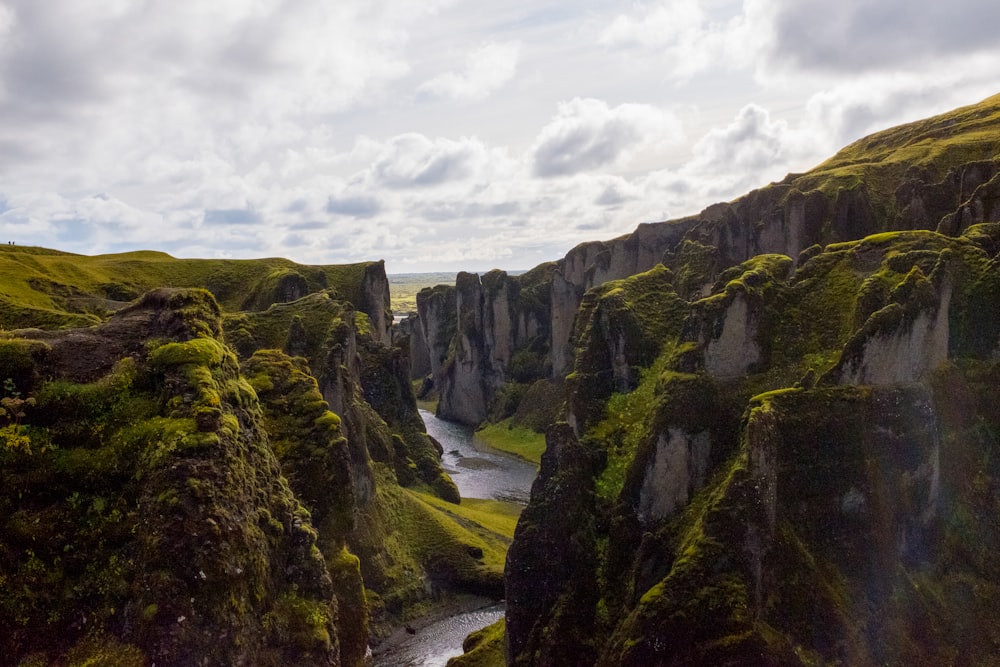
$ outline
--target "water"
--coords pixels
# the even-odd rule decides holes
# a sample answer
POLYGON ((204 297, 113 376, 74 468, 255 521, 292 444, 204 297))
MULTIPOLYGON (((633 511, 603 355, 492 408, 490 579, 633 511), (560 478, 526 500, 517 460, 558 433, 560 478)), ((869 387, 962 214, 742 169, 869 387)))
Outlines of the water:
POLYGON ((484 608, 454 615, 419 628, 411 635, 394 636, 387 641, 388 647, 382 646, 377 649, 374 658, 376 667, 444 667, 449 658, 463 654, 462 643, 467 635, 501 619, 504 614, 504 604, 494 604, 484 608))
MULTIPOLYGON (((473 430, 465 426, 437 419, 431 412, 420 410, 428 433, 444 447, 443 466, 458 487, 463 498, 478 498, 502 500, 525 505, 528 500, 531 485, 537 473, 535 465, 517 457, 489 449, 475 440, 473 430)), ((409 634, 401 630, 382 644, 375 652, 374 663, 376 667, 444 667, 448 659, 462 654, 462 644, 467 635, 499 620, 504 614, 503 603, 459 613, 424 625, 415 624, 415 634, 409 634)))
POLYGON ((475 440, 473 431, 470 427, 441 420, 426 410, 419 410, 429 434, 440 442, 444 450, 442 464, 457 486, 462 497, 492 499, 513 502, 523 505, 527 504, 531 485, 537 473, 537 467, 532 463, 511 455, 491 449, 475 440))

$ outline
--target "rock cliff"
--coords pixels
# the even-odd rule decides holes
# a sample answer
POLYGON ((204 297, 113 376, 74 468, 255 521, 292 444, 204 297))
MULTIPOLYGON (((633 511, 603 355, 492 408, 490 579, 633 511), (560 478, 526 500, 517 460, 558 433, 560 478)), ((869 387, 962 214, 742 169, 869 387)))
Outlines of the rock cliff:
MULTIPOLYGON (((431 602, 468 592, 502 597, 502 564, 509 537, 482 525, 477 516, 456 518, 457 489, 441 468, 439 446, 426 434, 411 389, 406 351, 383 344, 389 329, 378 304, 388 304, 382 264, 305 268, 279 260, 198 262, 140 253, 98 259, 20 247, 1 254, 6 276, 16 264, 25 278, 19 304, 0 300, 0 319, 44 326, 0 332, 0 584, 0 664, 364 665, 369 646, 431 602), (151 284, 164 264, 175 282, 196 284, 204 278, 215 289, 161 288, 102 311, 82 311, 93 285, 81 279, 72 300, 61 300, 53 285, 66 284, 68 265, 86 276, 151 284), (344 296, 366 301, 372 316, 344 296)), ((122 296, 128 287, 106 288, 122 296)))
POLYGON ((1000 392, 1000 273, 1000 225, 993 195, 1000 157, 1000 96, 983 103, 864 138, 819 167, 684 220, 660 224, 676 234, 653 234, 656 224, 606 244, 584 244, 558 263, 551 282, 553 369, 566 365, 566 424, 550 430, 543 468, 512 545, 507 570, 509 665, 925 664, 990 662, 1000 649, 988 629, 1000 619, 987 601, 997 592, 999 532, 987 517, 996 511, 1000 470, 992 462, 1000 426, 993 405, 1000 392), (557 566, 540 573, 533 570, 541 553, 552 554, 557 566), (556 330, 571 350, 557 358, 556 330), (618 270, 635 272, 599 284, 618 270))
MULTIPOLYGON (((6 357, 35 353, 22 359, 21 389, 33 393, 35 405, 20 423, 6 430, 3 451, 3 578, 2 631, 4 665, 26 660, 50 662, 66 650, 72 661, 113 660, 117 664, 283 664, 290 660, 315 664, 359 664, 368 641, 349 623, 339 624, 339 604, 329 566, 317 548, 317 533, 309 514, 289 488, 269 442, 257 396, 241 375, 235 355, 221 342, 221 312, 205 290, 159 290, 121 311, 104 326, 65 332, 24 331, 0 341, 6 357), (18 432, 26 437, 22 447, 10 446, 18 432)), ((360 589, 361 581, 356 565, 338 573, 348 589, 360 589)), ((351 514, 353 499, 344 496, 333 502, 339 512, 351 514)), ((339 525, 331 534, 341 541, 347 532, 339 525)))
POLYGON ((548 296, 549 264, 521 276, 508 276, 504 271, 494 271, 482 276, 463 272, 458 274, 454 290, 440 288, 422 291, 417 297, 418 313, 431 360, 431 374, 440 396, 438 415, 444 418, 475 425, 485 421, 498 388, 509 382, 528 383, 547 374, 547 366, 541 357, 549 339, 548 296))

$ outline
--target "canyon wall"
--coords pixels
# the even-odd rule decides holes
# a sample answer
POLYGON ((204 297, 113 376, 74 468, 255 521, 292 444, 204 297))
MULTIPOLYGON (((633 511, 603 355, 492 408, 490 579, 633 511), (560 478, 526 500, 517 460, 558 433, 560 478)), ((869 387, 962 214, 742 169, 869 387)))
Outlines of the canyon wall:
MULTIPOLYGON (((998 591, 1000 531, 990 519, 998 505, 1000 469, 993 461, 1000 426, 994 405, 1000 396, 1000 216, 994 197, 1000 152, 1000 96, 977 105, 861 139, 819 167, 677 223, 684 231, 661 258, 663 266, 591 287, 582 296, 570 330, 563 315, 559 327, 572 352, 566 354, 566 423, 547 432, 548 456, 511 548, 507 572, 509 665, 920 664, 990 662, 1000 648, 987 634, 999 616, 989 601, 998 591), (542 550, 573 561, 540 574, 531 568, 542 550), (560 508, 572 502, 571 520, 560 508)), ((563 262, 552 292, 568 303, 585 265, 600 273, 593 244, 578 249, 569 275, 563 262)))

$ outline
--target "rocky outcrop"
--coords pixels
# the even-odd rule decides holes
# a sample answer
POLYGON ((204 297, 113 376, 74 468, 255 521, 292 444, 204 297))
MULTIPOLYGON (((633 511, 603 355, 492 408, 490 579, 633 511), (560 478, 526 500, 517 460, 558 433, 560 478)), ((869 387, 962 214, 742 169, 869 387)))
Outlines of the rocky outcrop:
POLYGON ((875 313, 850 346, 847 353, 834 373, 839 372, 839 383, 860 385, 884 385, 916 382, 924 379, 947 361, 949 340, 949 310, 953 287, 947 279, 939 288, 929 304, 923 306, 912 304, 893 304, 875 313))
POLYGON ((678 336, 688 313, 688 305, 674 290, 672 273, 662 265, 647 272, 622 281, 612 281, 590 291, 585 296, 576 320, 575 337, 578 343, 575 349, 576 369, 567 379, 567 420, 580 436, 602 414, 604 402, 614 393, 627 393, 637 386, 641 377, 640 369, 649 365, 659 353, 665 340, 678 336))
POLYGON ((284 303, 296 300, 311 292, 307 279, 294 269, 277 270, 265 277, 255 285, 250 294, 241 305, 241 310, 265 310, 269 306, 275 303, 284 303))
POLYGON ((428 377, 432 372, 430 357, 430 349, 424 336, 424 332, 419 315, 411 313, 394 324, 393 331, 393 345, 397 347, 403 347, 408 351, 410 379, 415 380, 428 377))
MULTIPOLYGON (((675 273, 678 294, 693 301, 708 296, 720 274, 757 256, 769 254, 788 256, 796 267, 825 246, 892 231, 933 230, 956 237, 972 226, 1000 218, 1000 162, 995 157, 998 147, 980 128, 992 118, 997 102, 995 97, 975 106, 873 135, 853 144, 809 173, 794 174, 730 202, 711 205, 694 217, 639 225, 633 233, 612 240, 581 243, 555 264, 547 280, 549 307, 539 326, 548 331, 546 354, 553 378, 560 380, 573 370, 575 346, 572 342, 574 323, 587 289, 644 272, 662 262, 675 273)), ((730 340, 708 354, 719 373, 739 374, 740 365, 717 355, 732 348, 730 340)), ((492 374, 492 379, 480 378, 488 396, 498 374, 494 366, 465 365, 465 372, 481 371, 492 374)), ((477 381, 464 379, 461 386, 480 394, 477 381)), ((729 335, 737 336, 739 314, 735 309, 729 335)), ((482 414, 479 408, 465 411, 466 415, 482 414)), ((474 334, 485 339, 489 334, 483 330, 474 334)))
MULTIPOLYGON (((440 465, 441 447, 426 434, 410 386, 408 354, 384 344, 379 322, 382 264, 287 269, 285 260, 187 263, 163 256, 155 261, 193 281, 206 270, 231 304, 252 306, 252 310, 228 311, 206 289, 160 289, 123 308, 101 326, 71 330, 33 329, 0 336, 0 364, 7 372, 0 409, 0 581, 25 580, 33 589, 0 587, 0 665, 27 663, 204 664, 363 664, 370 636, 377 640, 419 607, 460 592, 502 597, 502 566, 509 535, 439 508, 440 500, 459 503, 459 492, 440 465), (236 289, 249 290, 262 300, 240 301, 236 289), (266 277, 254 287, 232 278, 260 276, 266 277)), ((101 270, 114 274, 114 260, 101 270)))
POLYGON ((573 664, 593 649, 593 633, 597 589, 596 550, 593 516, 594 499, 593 478, 593 459, 587 449, 579 443, 568 424, 555 424, 546 433, 547 446, 539 474, 532 487, 532 502, 519 521, 505 571, 508 612, 506 616, 508 660, 510 665, 573 664))
POLYGON ((361 286, 361 298, 356 305, 358 309, 367 314, 371 322, 375 340, 379 343, 387 346, 391 344, 391 328, 393 321, 390 299, 389 284, 383 260, 366 264, 361 286))
POLYGON ((708 374, 719 379, 731 379, 743 375, 760 360, 760 351, 755 339, 758 332, 758 324, 751 316, 746 296, 737 293, 733 298, 722 318, 722 326, 718 338, 713 338, 707 341, 704 354, 705 369, 708 374))
MULTIPOLYGON (((942 217, 938 227, 939 232, 955 235, 963 232, 971 226, 1000 219, 1000 166, 996 163, 990 163, 982 166, 982 170, 992 174, 991 179, 978 185, 967 200, 963 200, 956 210, 942 217)), ((980 171, 976 170, 975 176, 982 177, 980 171)), ((974 178, 973 183, 977 182, 980 178, 974 178)))
MULTIPOLYGON (((456 331, 450 343, 447 358, 434 375, 434 381, 440 392, 439 416, 475 426, 485 420, 497 389, 509 380, 529 381, 537 379, 540 373, 530 367, 530 345, 547 336, 548 323, 543 320, 545 303, 532 298, 532 284, 523 290, 523 280, 500 271, 492 271, 481 278, 477 275, 463 272, 458 274, 454 291, 456 331), (525 351, 520 368, 512 363, 518 351, 525 351)), ((425 331, 429 334, 437 328, 431 325, 440 319, 430 312, 431 299, 421 300, 418 294, 418 305, 429 318, 425 331)))
POLYGON ((425 288, 418 293, 416 299, 418 311, 419 325, 427 350, 431 377, 436 378, 441 376, 442 368, 448 357, 449 348, 457 330, 456 298, 454 287, 440 285, 433 288, 425 288))
MULTIPOLYGON (((954 655, 971 663, 996 653, 995 642, 965 640, 998 620, 996 610, 970 601, 960 581, 994 590, 1000 562, 981 551, 970 555, 961 536, 972 530, 976 543, 1000 546, 1000 530, 977 522, 994 511, 1000 469, 979 467, 993 445, 988 433, 999 427, 992 403, 1000 393, 996 364, 1000 279, 995 275, 998 225, 972 226, 959 239, 924 230, 892 232, 811 249, 798 256, 762 255, 720 272, 698 300, 686 301, 676 291, 687 267, 662 268, 589 290, 577 317, 574 371, 566 381, 571 428, 589 450, 593 466, 594 507, 582 502, 575 519, 595 532, 598 600, 590 610, 583 599, 556 596, 548 603, 508 600, 508 643, 514 664, 553 664, 530 638, 583 629, 593 638, 574 658, 583 665, 887 663, 935 663, 954 655), (647 358, 628 350, 656 350, 647 358)), ((510 553, 510 571, 525 567, 535 536, 566 529, 555 516, 542 512, 552 497, 535 490, 510 553)))
MULTIPOLYGON (((45 446, 32 431, 27 449, 2 451, 3 567, 5 580, 18 580, 23 586, 3 588, 0 621, 3 660, 57 662, 68 650, 78 661, 109 660, 122 664, 207 665, 306 663, 319 665, 360 664, 365 640, 354 626, 338 624, 338 605, 331 573, 317 545, 317 533, 308 513, 288 486, 269 441, 257 396, 241 376, 235 355, 220 341, 220 309, 204 290, 163 290, 148 296, 104 325, 84 331, 61 332, 24 331, 21 335, 43 338, 51 351, 40 377, 62 376, 36 388, 36 407, 25 423, 45 431, 45 446), (59 350, 81 341, 104 341, 102 356, 70 358, 59 350), (342 654, 340 636, 349 637, 352 648, 342 654)), ((0 341, 5 350, 19 348, 16 339, 0 341)), ((352 589, 360 589, 360 574, 354 568, 352 589)))
MULTIPOLYGON (((935 400, 926 389, 895 388, 867 392, 850 387, 777 394, 754 400, 744 427, 739 450, 712 491, 673 537, 679 546, 643 567, 662 568, 655 584, 636 592, 633 610, 618 621, 609 641, 589 665, 715 664, 806 664, 813 660, 866 664, 897 663, 905 654, 920 662, 934 662, 959 642, 960 633, 983 622, 964 615, 960 596, 932 601, 935 575, 930 564, 941 557, 939 536, 943 491, 941 424, 936 415, 935 400), (927 642, 922 624, 937 616, 923 604, 957 613, 937 627, 942 634, 927 642)), ((984 655, 991 643, 961 644, 965 656, 984 655)), ((647 549, 646 558, 658 558, 647 549)))
POLYGON ((711 456, 711 435, 706 431, 690 434, 679 428, 670 428, 658 437, 652 459, 647 465, 640 490, 637 517, 642 523, 650 523, 664 519, 685 506, 693 496, 705 483, 711 456))

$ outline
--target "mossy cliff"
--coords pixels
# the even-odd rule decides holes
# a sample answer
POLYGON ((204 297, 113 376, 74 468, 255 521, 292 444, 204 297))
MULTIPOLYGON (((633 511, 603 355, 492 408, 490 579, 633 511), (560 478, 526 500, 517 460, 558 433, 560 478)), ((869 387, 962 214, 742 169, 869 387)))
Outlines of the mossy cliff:
POLYGON ((662 266, 599 284, 582 294, 571 337, 573 365, 565 383, 566 424, 550 429, 543 468, 508 555, 506 641, 510 665, 989 664, 1000 654, 995 604, 1000 568, 997 526, 1000 426, 995 406, 1000 394, 1000 219, 991 194, 1000 158, 1000 97, 979 105, 868 137, 812 171, 676 224, 682 237, 661 255, 662 266))
MULTIPOLYGON (((222 306, 208 289, 158 288, 133 302, 83 317, 58 305, 33 328, 0 332, 0 373, 4 380, 0 429, 0 664, 362 664, 371 641, 451 595, 471 592, 501 597, 503 558, 514 526, 494 526, 489 512, 458 508, 458 491, 440 466, 440 448, 425 433, 410 386, 405 351, 386 347, 380 324, 342 295, 366 290, 343 285, 297 295, 286 291, 263 310, 237 310, 268 301, 222 306), (74 320, 94 325, 63 329, 74 320)), ((64 256, 51 250, 27 249, 9 255, 15 263, 64 256)), ((36 276, 52 268, 63 281, 68 266, 38 264, 36 276)), ((377 284, 365 270, 349 268, 363 284, 377 284)), ((71 257, 86 270, 95 258, 71 257)), ((101 275, 125 271, 118 264, 101 275)), ((225 262, 213 266, 228 276, 225 262)))
POLYGON ((220 341, 221 319, 217 305, 206 291, 161 291, 152 293, 102 326, 65 332, 21 331, 0 342, 4 349, 35 353, 34 378, 21 386, 36 402, 15 428, 28 437, 23 447, 2 447, 2 581, 3 664, 116 660, 115 664, 285 664, 290 660, 318 664, 358 664, 360 655, 341 655, 341 635, 357 644, 341 626, 338 601, 309 513, 290 490, 268 441, 258 397, 242 377, 235 355, 220 341), (106 351, 89 357, 89 349, 106 351))
POLYGON ((509 416, 516 404, 507 410, 496 404, 498 390, 506 385, 512 385, 507 391, 522 391, 535 381, 549 376, 551 371, 546 356, 550 336, 548 287, 554 265, 544 265, 526 274, 511 277, 499 269, 481 276, 463 272, 458 274, 454 289, 439 287, 422 291, 417 297, 418 313, 423 340, 427 343, 431 377, 439 395, 438 416, 476 426, 499 409, 501 418, 509 416))

